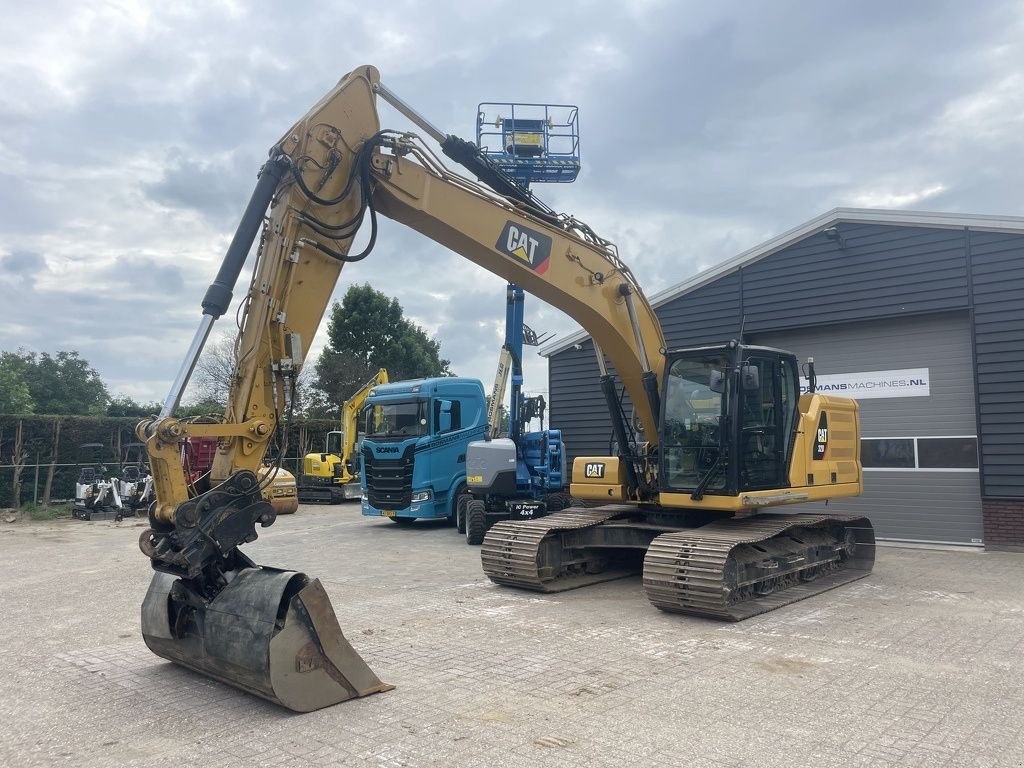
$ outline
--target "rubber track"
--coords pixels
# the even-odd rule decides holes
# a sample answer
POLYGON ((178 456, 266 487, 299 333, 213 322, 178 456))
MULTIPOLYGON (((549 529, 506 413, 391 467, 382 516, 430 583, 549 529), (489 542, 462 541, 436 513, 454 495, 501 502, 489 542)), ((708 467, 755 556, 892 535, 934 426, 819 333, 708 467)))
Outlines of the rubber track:
POLYGON ((769 611, 867 576, 872 568, 875 556, 874 535, 870 522, 864 517, 813 515, 764 515, 751 518, 715 522, 690 531, 666 533, 654 539, 644 558, 643 581, 645 593, 652 604, 665 611, 736 621, 769 611), (730 604, 728 590, 724 582, 726 562, 732 550, 738 546, 767 540, 794 528, 825 528, 839 524, 854 531, 857 546, 854 556, 841 568, 810 582, 803 582, 775 593, 730 604))
POLYGON ((592 527, 614 518, 635 513, 635 508, 629 505, 607 505, 595 508, 573 507, 535 520, 521 521, 506 521, 495 524, 487 533, 482 544, 481 556, 484 573, 495 583, 538 591, 557 591, 581 585, 580 579, 590 582, 618 578, 617 574, 596 574, 587 579, 583 577, 566 579, 560 574, 546 573, 540 562, 540 551, 546 538, 554 532, 592 527))

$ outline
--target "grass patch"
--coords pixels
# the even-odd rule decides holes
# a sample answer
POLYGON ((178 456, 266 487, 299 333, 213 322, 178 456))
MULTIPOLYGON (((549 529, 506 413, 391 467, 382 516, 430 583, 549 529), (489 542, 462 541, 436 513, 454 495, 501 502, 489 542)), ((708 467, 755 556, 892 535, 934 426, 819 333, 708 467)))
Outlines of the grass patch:
POLYGON ((28 504, 23 506, 22 513, 29 519, 36 521, 41 521, 52 520, 71 517, 73 503, 64 503, 60 504, 54 504, 49 506, 28 504))

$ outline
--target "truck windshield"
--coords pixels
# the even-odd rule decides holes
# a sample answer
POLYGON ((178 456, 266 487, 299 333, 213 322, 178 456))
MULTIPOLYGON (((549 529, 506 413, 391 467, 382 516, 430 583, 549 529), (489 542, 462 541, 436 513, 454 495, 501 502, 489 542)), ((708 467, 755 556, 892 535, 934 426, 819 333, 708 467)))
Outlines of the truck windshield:
POLYGON ((391 438, 402 438, 410 436, 419 436, 427 434, 427 410, 425 401, 408 401, 368 405, 364 412, 365 437, 372 439, 391 438))

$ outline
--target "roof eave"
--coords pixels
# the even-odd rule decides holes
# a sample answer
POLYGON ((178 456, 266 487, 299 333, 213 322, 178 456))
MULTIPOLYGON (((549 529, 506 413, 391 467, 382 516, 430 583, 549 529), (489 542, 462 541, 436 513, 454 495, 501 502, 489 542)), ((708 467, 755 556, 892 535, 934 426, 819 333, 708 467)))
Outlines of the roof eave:
MULTIPOLYGON (((701 271, 683 281, 652 296, 649 301, 653 307, 658 307, 738 269, 767 257, 809 235, 833 225, 844 222, 873 223, 944 228, 969 228, 978 230, 1024 232, 1024 217, 882 209, 837 207, 735 256, 717 265, 701 271)), ((588 339, 590 334, 581 329, 540 348, 539 354, 548 357, 588 339)))

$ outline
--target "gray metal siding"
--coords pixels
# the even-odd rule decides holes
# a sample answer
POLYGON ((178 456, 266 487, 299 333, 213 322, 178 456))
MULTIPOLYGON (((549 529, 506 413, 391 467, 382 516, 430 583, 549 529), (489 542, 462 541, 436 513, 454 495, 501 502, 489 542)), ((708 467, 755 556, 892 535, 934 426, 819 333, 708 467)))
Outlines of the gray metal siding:
MULTIPOLYGON (((802 360, 813 355, 818 374, 846 373, 909 368, 929 368, 929 396, 859 400, 862 437, 899 437, 973 435, 976 431, 975 407, 969 315, 966 311, 953 312, 757 334, 751 341, 790 350, 802 360)), ((799 512, 826 511, 868 515, 881 538, 971 544, 983 541, 979 472, 883 471, 864 470, 865 493, 857 498, 800 506, 799 512)))
POLYGON ((579 455, 603 455, 607 453, 611 428, 607 408, 599 386, 599 374, 592 342, 588 340, 581 343, 581 349, 571 348, 551 357, 549 361, 549 422, 551 426, 562 430, 567 458, 567 476, 571 475, 572 460, 579 455))
POLYGON ((963 230, 842 223, 836 225, 845 247, 819 233, 743 268, 743 306, 747 331, 817 325, 968 307, 965 234, 963 230))
POLYGON ((835 500, 828 503, 808 503, 792 509, 803 513, 856 514, 869 517, 879 538, 912 541, 963 544, 981 544, 983 537, 981 503, 978 486, 978 474, 967 472, 864 472, 864 493, 859 497, 835 500))
POLYGON ((813 355, 817 374, 849 373, 910 368, 929 368, 930 397, 866 399, 859 401, 863 437, 974 435, 976 424, 969 319, 967 312, 956 312, 767 333, 752 335, 749 341, 792 351, 802 361, 813 355))
POLYGON ((978 390, 978 418, 982 432, 981 447, 984 495, 996 497, 1024 497, 1024 236, 1010 234, 972 231, 970 235, 972 287, 973 291, 978 390))
POLYGON ((739 336, 741 322, 740 275, 738 270, 687 294, 684 299, 667 303, 656 309, 669 348, 707 344, 723 343, 739 336))
MULTIPOLYGON (((736 336, 743 316, 747 333, 755 336, 768 331, 920 315, 973 307, 977 372, 977 422, 963 434, 980 432, 983 486, 986 496, 1024 498, 1024 235, 940 227, 841 222, 836 225, 844 247, 819 232, 808 236, 775 253, 725 275, 657 308, 669 346, 722 342, 736 336)), ((604 409, 595 382, 591 394, 586 394, 579 427, 569 418, 575 391, 571 385, 559 388, 562 405, 552 405, 552 417, 560 410, 569 420, 562 425, 588 439, 589 434, 609 430, 607 417, 592 414, 594 408, 604 409)), ((552 392, 558 385, 563 357, 576 358, 580 351, 569 349, 551 356, 552 392)), ((596 382, 596 369, 589 347, 580 358, 587 370, 581 381, 596 382)), ((828 346, 815 350, 822 363, 828 346)))

